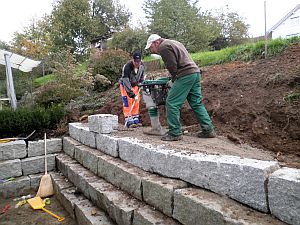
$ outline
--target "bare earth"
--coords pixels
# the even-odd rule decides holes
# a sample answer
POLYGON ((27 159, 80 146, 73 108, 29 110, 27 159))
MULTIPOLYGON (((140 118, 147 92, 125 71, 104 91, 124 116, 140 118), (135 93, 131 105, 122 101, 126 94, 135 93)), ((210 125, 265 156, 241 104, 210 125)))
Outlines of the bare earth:
MULTIPOLYGON (((181 142, 163 143, 169 145, 217 154, 236 155, 243 157, 266 159, 276 159, 283 165, 300 168, 300 44, 295 44, 289 48, 281 55, 266 59, 262 59, 251 62, 233 62, 222 65, 205 67, 201 83, 203 100, 216 128, 218 139, 208 140, 200 140, 193 136, 199 131, 199 126, 192 111, 186 102, 181 111, 181 123, 189 132, 181 142), (212 142, 214 147, 206 147, 212 142)), ((113 100, 94 113, 110 113, 119 115, 119 122, 123 124, 124 118, 122 112, 122 105, 121 98, 118 94, 113 100)), ((150 126, 149 116, 144 104, 141 104, 141 117, 143 126, 150 126)), ((142 135, 142 132, 131 132, 133 136, 142 137, 145 141, 156 142, 159 138, 142 135)), ((161 123, 166 126, 165 111, 164 107, 160 106, 161 123)), ((112 89, 106 92, 107 96, 120 90, 112 89)), ((158 71, 155 75, 159 75, 162 71, 158 71)))
POLYGON ((45 208, 56 214, 65 218, 64 222, 60 222, 55 218, 45 212, 41 210, 33 210, 28 203, 16 209, 15 206, 18 201, 13 201, 13 198, 8 199, 4 199, 0 198, 0 225, 42 225, 40 224, 47 225, 62 225, 60 224, 69 225, 77 225, 77 224, 64 209, 60 204, 55 197, 50 197, 51 204, 46 206, 45 208), (2 212, 3 208, 9 203, 10 207, 4 215, 2 212))

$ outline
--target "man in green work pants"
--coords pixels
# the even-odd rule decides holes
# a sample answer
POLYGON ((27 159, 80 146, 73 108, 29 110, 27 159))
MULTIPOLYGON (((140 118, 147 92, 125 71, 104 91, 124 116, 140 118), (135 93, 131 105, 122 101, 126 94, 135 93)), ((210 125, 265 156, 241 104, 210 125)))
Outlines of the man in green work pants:
POLYGON ((172 87, 169 91, 166 103, 167 119, 169 130, 167 134, 160 139, 166 141, 177 141, 182 139, 182 134, 180 120, 180 109, 186 99, 187 99, 201 127, 201 132, 199 132, 198 137, 203 138, 212 138, 216 136, 213 125, 205 107, 202 102, 200 82, 200 76, 201 78, 200 70, 193 60, 190 57, 185 47, 179 42, 172 40, 162 38, 156 34, 149 35, 145 49, 149 49, 151 53, 155 53, 160 55, 172 77, 173 82, 172 87))

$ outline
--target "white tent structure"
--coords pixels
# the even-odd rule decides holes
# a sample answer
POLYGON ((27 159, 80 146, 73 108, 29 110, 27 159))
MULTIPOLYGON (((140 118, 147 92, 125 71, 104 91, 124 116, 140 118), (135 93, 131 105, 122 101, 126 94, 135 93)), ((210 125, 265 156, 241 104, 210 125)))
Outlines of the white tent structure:
POLYGON ((10 101, 12 109, 15 110, 17 109, 17 103, 15 91, 13 81, 12 71, 11 67, 12 68, 18 69, 24 72, 28 72, 32 71, 32 69, 38 66, 41 62, 42 61, 35 61, 23 56, 3 50, 0 49, 0 64, 5 65, 6 67, 6 72, 7 90, 7 94, 8 98, 6 98, 0 99, 0 106, 1 104, 1 100, 6 100, 10 101))

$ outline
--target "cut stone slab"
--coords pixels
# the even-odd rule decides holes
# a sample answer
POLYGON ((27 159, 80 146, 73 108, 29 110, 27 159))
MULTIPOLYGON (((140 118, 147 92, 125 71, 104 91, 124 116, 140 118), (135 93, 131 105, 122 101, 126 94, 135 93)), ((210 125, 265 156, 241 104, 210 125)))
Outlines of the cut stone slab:
POLYGON ((44 174, 34 174, 32 175, 28 175, 28 176, 30 179, 30 185, 31 189, 38 191, 36 190, 38 190, 41 178, 44 174))
POLYGON ((0 161, 17 159, 21 159, 26 157, 27 155, 26 145, 24 141, 22 140, 18 140, 20 141, 14 141, 0 144, 0 161))
POLYGON ((13 160, 8 160, 0 162, 0 179, 10 178, 13 177, 17 177, 22 176, 21 160, 20 159, 17 159, 13 160))
POLYGON ((125 162, 106 155, 102 155, 104 156, 99 157, 98 166, 98 175, 122 190, 123 190, 140 200, 142 200, 142 178, 150 176, 150 174, 144 171, 125 162))
MULTIPOLYGON (((37 141, 29 141, 28 144, 28 157, 41 156, 45 154, 45 145, 44 140, 41 140, 37 141)), ((58 153, 62 151, 62 139, 60 138, 54 138, 52 139, 47 139, 46 144, 47 154, 51 154, 58 153)))
POLYGON ((175 190, 174 203, 174 208, 173 217, 183 224, 190 225, 198 224, 205 225, 276 225, 283 225, 284 223, 280 221, 273 218, 269 215, 255 211, 240 204, 228 198, 219 196, 219 195, 211 192, 199 189, 192 188, 183 189, 175 190))
POLYGON ((79 202, 75 206, 75 212, 78 224, 91 225, 114 225, 114 224, 107 216, 104 212, 98 209, 94 206, 87 200, 79 202), (94 211, 95 215, 91 215, 92 210, 94 211))
POLYGON ((172 217, 173 210, 174 192, 176 189, 185 188, 187 187, 187 183, 182 181, 161 177, 157 175, 152 175, 146 178, 143 178, 142 182, 143 194, 143 200, 148 204, 155 207, 157 209, 162 212, 166 215, 172 217))
POLYGON ((22 195, 26 193, 31 190, 30 182, 30 178, 27 176, 21 176, 23 177, 19 177, 12 181, 9 181, 4 183, 0 183, 0 196, 4 198, 9 198, 18 196, 22 195))
POLYGON ((180 225, 180 223, 166 216, 159 212, 154 210, 148 206, 145 206, 138 209, 134 211, 133 225, 156 225, 160 224, 173 225, 180 225))
POLYGON ((198 153, 192 154, 188 152, 171 150, 153 146, 149 144, 142 144, 139 140, 132 138, 119 138, 119 153, 121 159, 130 163, 147 171, 154 172, 168 177, 177 178, 220 194, 226 195, 263 212, 268 212, 267 197, 265 184, 269 175, 280 167, 277 161, 266 161, 229 156, 209 155, 198 153))
POLYGON ((102 134, 97 134, 96 137, 96 148, 102 152, 114 157, 119 157, 119 153, 118 138, 117 138, 113 136, 102 134))
POLYGON ((115 125, 115 116, 114 116, 111 114, 98 114, 89 116, 88 117, 89 130, 96 133, 101 134, 108 134, 112 132, 115 125))
POLYGON ((77 146, 81 145, 81 143, 69 137, 63 137, 63 151, 68 155, 73 158, 74 158, 75 150, 74 151, 75 146, 77 146))
MULTIPOLYGON (((23 175, 27 175, 40 173, 45 172, 45 157, 43 156, 35 156, 37 157, 32 157, 23 159, 21 160, 22 168, 23 175)), ((47 170, 50 171, 56 170, 55 169, 55 154, 50 154, 48 155, 47 156, 47 170)))
POLYGON ((269 204, 271 213, 277 217, 281 220, 287 223, 294 225, 300 225, 300 170, 291 168, 282 168, 276 171, 271 175, 269 179, 268 188, 269 204))

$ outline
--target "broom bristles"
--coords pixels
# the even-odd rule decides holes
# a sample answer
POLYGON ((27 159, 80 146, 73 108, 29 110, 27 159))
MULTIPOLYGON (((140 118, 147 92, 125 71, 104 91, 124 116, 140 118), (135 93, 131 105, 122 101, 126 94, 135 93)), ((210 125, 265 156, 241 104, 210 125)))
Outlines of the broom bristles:
POLYGON ((46 174, 44 175, 43 175, 41 179, 39 188, 37 194, 37 196, 44 197, 52 196, 54 193, 52 181, 50 174, 46 174))

